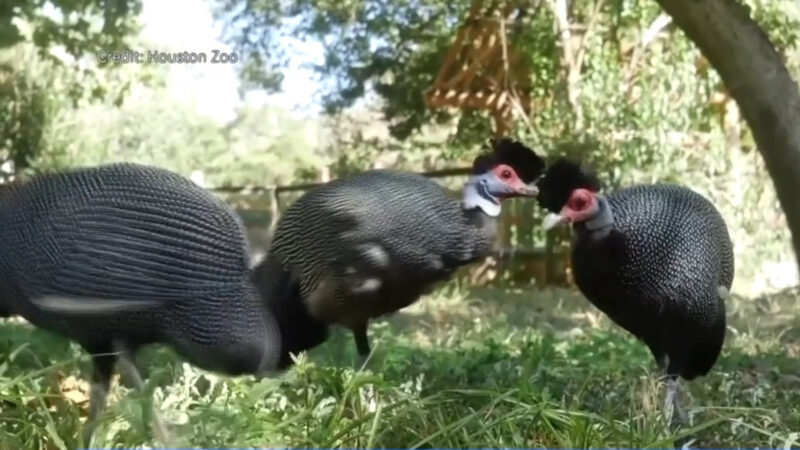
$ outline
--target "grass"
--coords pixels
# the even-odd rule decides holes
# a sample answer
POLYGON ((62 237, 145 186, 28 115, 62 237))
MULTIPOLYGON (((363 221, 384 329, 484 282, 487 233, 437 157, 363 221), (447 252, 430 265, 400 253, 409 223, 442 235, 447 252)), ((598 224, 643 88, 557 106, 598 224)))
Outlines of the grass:
MULTIPOLYGON (((466 293, 451 284, 388 320, 375 322, 370 329, 375 352, 365 371, 354 370, 355 355, 351 334, 337 331, 329 342, 300 357, 298 366, 277 378, 256 381, 252 377, 228 378, 199 371, 177 359, 168 349, 154 347, 141 353, 139 361, 158 409, 182 447, 411 447, 415 448, 548 447, 598 447, 639 448, 670 447, 677 438, 691 439, 692 447, 799 448, 800 440, 800 293, 789 291, 752 299, 734 298, 728 304, 729 330, 723 354, 711 374, 690 384, 683 400, 690 410, 692 425, 668 434, 660 414, 663 391, 654 378, 655 365, 645 347, 605 319, 576 292, 564 289, 526 290, 476 289, 466 293)), ((0 448, 63 449, 78 447, 81 427, 87 412, 88 357, 75 345, 13 319, 0 324, 0 448)), ((93 443, 102 448, 157 447, 145 416, 143 397, 115 382, 107 411, 93 443)))

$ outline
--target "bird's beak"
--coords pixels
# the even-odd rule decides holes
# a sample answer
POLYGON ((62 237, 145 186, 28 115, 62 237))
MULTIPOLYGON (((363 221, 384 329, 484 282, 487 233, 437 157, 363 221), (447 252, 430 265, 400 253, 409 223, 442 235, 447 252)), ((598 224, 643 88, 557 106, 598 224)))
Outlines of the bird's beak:
POLYGON ((559 225, 567 223, 567 219, 564 215, 555 213, 548 213, 543 220, 542 225, 545 231, 548 231, 559 225))
POLYGON ((530 183, 518 189, 518 193, 520 196, 533 197, 537 197, 539 193, 539 190, 535 183, 530 183))

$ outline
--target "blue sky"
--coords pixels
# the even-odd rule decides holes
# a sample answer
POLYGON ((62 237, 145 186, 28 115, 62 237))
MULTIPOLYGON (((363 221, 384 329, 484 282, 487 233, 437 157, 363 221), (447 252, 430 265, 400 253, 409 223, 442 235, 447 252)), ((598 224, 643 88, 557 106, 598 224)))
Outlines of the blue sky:
MULTIPOLYGON (((210 56, 213 49, 230 52, 231 48, 220 40, 222 24, 214 22, 209 3, 205 0, 144 0, 141 19, 144 26, 143 37, 158 44, 158 49, 205 52, 210 56)), ((199 112, 221 121, 232 119, 235 107, 241 103, 238 94, 239 80, 232 65, 207 63, 190 65, 170 65, 169 88, 176 97, 194 102, 199 112)), ((313 62, 320 62, 323 56, 321 44, 291 39, 285 42, 291 56, 291 62, 285 73, 283 92, 269 96, 262 92, 249 93, 247 101, 257 104, 268 103, 282 106, 304 114, 316 114, 320 112, 319 104, 315 100, 317 85, 312 71, 301 66, 313 62)))

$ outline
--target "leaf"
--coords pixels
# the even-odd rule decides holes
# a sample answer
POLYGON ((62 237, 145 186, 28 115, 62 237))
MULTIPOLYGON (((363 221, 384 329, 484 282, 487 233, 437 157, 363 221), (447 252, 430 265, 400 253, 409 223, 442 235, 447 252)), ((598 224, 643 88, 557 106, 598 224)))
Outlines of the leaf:
POLYGON ((0 17, 0 48, 10 47, 17 44, 23 40, 23 37, 20 33, 19 29, 11 22, 11 18, 4 18, 0 17))

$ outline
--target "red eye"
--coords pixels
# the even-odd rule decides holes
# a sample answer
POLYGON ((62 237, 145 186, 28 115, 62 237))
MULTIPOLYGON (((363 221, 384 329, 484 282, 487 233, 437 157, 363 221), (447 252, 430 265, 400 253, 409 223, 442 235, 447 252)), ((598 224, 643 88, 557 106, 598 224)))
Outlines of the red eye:
POLYGON ((590 199, 585 195, 575 195, 570 199, 569 203, 570 208, 576 211, 582 210, 586 208, 590 202, 590 199))
POLYGON ((501 180, 507 181, 513 178, 515 174, 513 170, 509 167, 504 164, 502 164, 495 169, 495 173, 499 176, 501 180))

